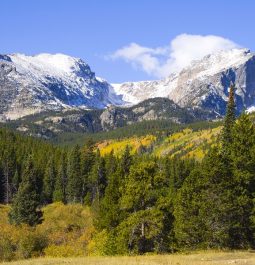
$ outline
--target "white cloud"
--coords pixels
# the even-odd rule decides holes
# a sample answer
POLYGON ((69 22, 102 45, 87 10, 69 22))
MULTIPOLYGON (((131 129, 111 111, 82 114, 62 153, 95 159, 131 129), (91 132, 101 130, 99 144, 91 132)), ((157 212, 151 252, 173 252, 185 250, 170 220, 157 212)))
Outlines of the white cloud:
POLYGON ((199 59, 208 54, 223 50, 227 50, 240 47, 239 45, 228 39, 222 37, 211 35, 201 36, 203 35, 197 35, 181 34, 173 39, 168 46, 154 48, 144 47, 138 44, 132 43, 119 49, 107 57, 113 59, 121 59, 132 65, 135 69, 142 70, 149 75, 159 78, 165 77, 174 72, 177 72, 189 65, 192 60, 199 59))

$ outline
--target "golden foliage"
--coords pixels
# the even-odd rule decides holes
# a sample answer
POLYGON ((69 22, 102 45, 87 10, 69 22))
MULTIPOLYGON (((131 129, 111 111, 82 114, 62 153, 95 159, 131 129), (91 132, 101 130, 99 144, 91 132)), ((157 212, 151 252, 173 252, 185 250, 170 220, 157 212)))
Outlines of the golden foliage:
POLYGON ((108 240, 108 235, 106 231, 107 230, 104 230, 94 236, 93 238, 89 243, 87 248, 89 257, 90 256, 100 256, 104 255, 103 249, 104 250, 108 240))
POLYGON ((81 204, 65 205, 59 202, 47 206, 42 209, 43 213, 43 222, 36 227, 32 227, 25 225, 15 226, 9 224, 8 217, 9 207, 0 205, 0 260, 7 260, 25 258, 36 257, 42 255, 45 250, 46 255, 57 257, 77 256, 86 255, 87 253, 87 246, 90 241, 95 230, 93 225, 92 214, 88 207, 83 207, 81 204))
POLYGON ((221 127, 216 127, 218 128, 200 130, 198 131, 193 131, 190 129, 185 129, 179 132, 173 134, 168 137, 161 143, 155 147, 154 152, 155 156, 165 156, 167 155, 172 157, 178 155, 184 158, 194 158, 198 160, 202 159, 206 153, 209 147, 213 145, 217 140, 217 138, 221 130, 221 127))
POLYGON ((119 155, 123 154, 124 151, 127 145, 131 148, 131 153, 133 154, 138 151, 140 147, 148 147, 154 143, 156 139, 156 136, 152 135, 146 135, 148 136, 139 137, 133 136, 135 137, 120 139, 122 140, 109 140, 98 143, 97 146, 100 150, 100 154, 103 156, 110 153, 113 149, 115 155, 119 156, 119 155))
POLYGON ((194 158, 198 160, 202 159, 210 146, 214 145, 218 138, 218 136, 221 130, 221 127, 217 127, 217 128, 194 131, 189 128, 187 128, 179 132, 174 133, 159 142, 156 143, 156 136, 150 135, 139 137, 133 136, 135 137, 126 138, 119 140, 106 140, 97 144, 97 148, 98 147, 102 156, 106 155, 113 151, 115 155, 120 156, 124 151, 127 145, 130 147, 132 154, 138 152, 141 147, 150 148, 148 147, 153 147, 152 155, 161 156, 170 156, 172 157, 177 155, 184 158, 194 158))

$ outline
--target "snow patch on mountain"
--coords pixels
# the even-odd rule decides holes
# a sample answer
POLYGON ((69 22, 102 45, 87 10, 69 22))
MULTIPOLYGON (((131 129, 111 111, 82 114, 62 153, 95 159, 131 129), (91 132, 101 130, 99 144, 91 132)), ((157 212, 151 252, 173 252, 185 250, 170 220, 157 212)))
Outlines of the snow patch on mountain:
POLYGON ((17 69, 24 73, 31 72, 35 74, 42 75, 50 74, 51 75, 61 75, 63 78, 66 74, 68 75, 79 70, 79 64, 81 61, 80 59, 72 57, 62 54, 49 54, 46 53, 33 56, 27 56, 23 54, 14 54, 9 56, 13 63, 17 65, 17 69))

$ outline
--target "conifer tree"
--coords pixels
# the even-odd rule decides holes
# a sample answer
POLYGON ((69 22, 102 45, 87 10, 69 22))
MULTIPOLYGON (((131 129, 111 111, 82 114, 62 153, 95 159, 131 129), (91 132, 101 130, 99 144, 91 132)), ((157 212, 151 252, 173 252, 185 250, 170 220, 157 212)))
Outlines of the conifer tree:
POLYGON ((57 174, 56 175, 56 179, 55 188, 53 194, 53 201, 61 201, 64 203, 66 203, 66 194, 67 178, 66 165, 65 154, 63 153, 61 157, 61 158, 57 174))
POLYGON ((14 195, 18 190, 18 188, 21 181, 20 175, 17 169, 16 168, 15 173, 13 177, 13 182, 12 180, 13 185, 14 195))
POLYGON ((123 212, 119 204, 120 196, 121 196, 120 189, 120 170, 116 170, 116 172, 112 172, 112 174, 108 176, 108 184, 105 191, 105 194, 100 204, 100 210, 98 215, 96 225, 101 229, 106 229, 110 231, 111 230, 117 227, 118 223, 119 224, 123 217, 123 212))
POLYGON ((82 198, 85 198, 87 193, 89 192, 89 176, 91 172, 93 165, 95 161, 95 156, 94 147, 95 149, 94 143, 92 139, 88 139, 85 144, 81 151, 81 164, 82 184, 82 198))
POLYGON ((230 148, 232 141, 233 136, 232 135, 233 126, 234 126, 236 118, 235 94, 235 88, 234 84, 231 84, 230 86, 228 103, 227 106, 226 115, 225 117, 223 129, 221 137, 222 137, 222 150, 224 154, 228 156, 230 153, 230 148))
POLYGON ((201 244, 206 240, 204 239, 205 229, 203 223, 199 214, 199 209, 201 209, 201 204, 202 202, 201 197, 201 193, 204 187, 203 177, 201 172, 199 169, 195 169, 185 181, 182 187, 178 190, 177 195, 174 202, 174 215, 175 219, 174 228, 175 237, 177 241, 177 246, 180 248, 194 248, 201 247, 201 244))
POLYGON ((89 177, 89 186, 88 184, 91 203, 96 203, 98 208, 99 206, 99 200, 103 197, 107 183, 106 175, 105 162, 104 158, 100 156, 100 153, 98 149, 97 151, 95 161, 90 174, 89 177))
POLYGON ((39 196, 37 193, 37 188, 36 177, 33 163, 31 155, 27 160, 25 168, 22 177, 22 182, 21 182, 17 193, 14 197, 11 210, 9 216, 10 222, 18 225, 22 223, 25 223, 31 226, 33 226, 40 223, 42 214, 39 209, 39 196))
POLYGON ((86 175, 90 172, 91 168, 92 168, 95 157, 94 149, 95 147, 94 143, 92 139, 88 139, 85 144, 81 151, 82 166, 83 174, 86 175))
POLYGON ((251 222, 253 214, 252 212, 253 208, 253 203, 255 191, 255 161, 254 157, 255 143, 255 131, 254 126, 247 114, 243 113, 238 119, 233 129, 233 139, 231 149, 231 157, 233 176, 233 182, 231 187, 233 194, 233 210, 234 214, 233 223, 230 231, 231 235, 231 243, 232 247, 242 248, 254 246, 254 228, 251 222))
POLYGON ((12 200, 13 194, 13 179, 15 172, 15 153, 14 148, 10 147, 7 147, 4 152, 3 167, 4 184, 5 196, 5 203, 9 204, 12 200))
MULTIPOLYGON (((117 159, 114 155, 114 151, 112 150, 111 150, 110 154, 105 156, 105 161, 106 175, 109 176, 110 176, 115 173, 118 168, 117 159)), ((119 173, 120 175, 120 172, 119 173)))
POLYGON ((141 161, 130 168, 130 172, 126 179, 125 183, 121 190, 122 195, 120 202, 121 207, 129 213, 127 218, 120 224, 119 229, 124 231, 119 231, 119 233, 123 234, 123 241, 128 240, 125 244, 131 250, 137 253, 144 253, 148 251, 154 251, 156 239, 158 237, 163 227, 163 213, 155 206, 157 201, 159 188, 164 182, 161 175, 157 175, 157 164, 153 161, 141 161))
POLYGON ((55 174, 53 158, 51 157, 48 162, 45 169, 43 181, 43 200, 46 204, 52 202, 54 189, 55 181, 55 174))
POLYGON ((68 159, 68 165, 67 170, 68 180, 66 192, 67 196, 67 201, 71 203, 76 203, 81 202, 83 201, 82 192, 83 181, 81 171, 81 158, 80 149, 78 145, 76 145, 71 152, 68 159))
POLYGON ((221 137, 221 145, 219 152, 217 147, 212 149, 205 158, 201 166, 194 170, 188 177, 180 188, 176 197, 174 214, 175 218, 175 233, 178 244, 183 247, 227 247, 231 246, 232 239, 231 230, 234 226, 233 221, 235 218, 234 207, 235 193, 233 188, 234 182, 231 152, 233 147, 234 135, 233 131, 235 126, 235 107, 234 94, 235 86, 231 84, 229 93, 229 97, 224 125, 221 137))
POLYGON ((130 153, 130 147, 127 145, 121 158, 120 164, 121 166, 121 171, 122 177, 123 177, 129 174, 129 171, 133 161, 132 156, 130 153))
POLYGON ((229 153, 219 152, 216 147, 212 149, 203 161, 201 168, 195 170, 191 174, 185 181, 178 193, 177 199, 175 203, 175 233, 177 240, 182 247, 198 247, 247 248, 254 246, 254 226, 252 225, 253 215, 253 204, 255 188, 255 132, 254 127, 247 114, 242 114, 240 118, 236 121, 231 129, 231 144, 227 146, 229 153))
POLYGON ((224 248, 228 247, 231 238, 229 232, 231 227, 231 223, 234 217, 233 212, 233 194, 227 183, 232 181, 232 176, 228 174, 229 172, 225 165, 225 160, 224 162, 216 147, 209 152, 201 166, 192 171, 191 173, 184 182, 183 186, 178 191, 174 206, 175 226, 175 236, 180 247, 193 248, 212 248, 219 247, 224 248))

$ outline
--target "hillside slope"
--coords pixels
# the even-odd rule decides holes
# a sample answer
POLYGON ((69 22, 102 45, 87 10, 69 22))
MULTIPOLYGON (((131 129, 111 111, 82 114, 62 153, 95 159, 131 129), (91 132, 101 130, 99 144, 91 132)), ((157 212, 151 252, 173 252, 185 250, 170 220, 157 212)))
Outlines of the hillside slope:
POLYGON ((123 154, 127 145, 131 148, 131 153, 149 153, 158 157, 172 157, 177 156, 183 158, 193 158, 197 160, 201 160, 212 146, 218 141, 218 137, 221 130, 222 126, 213 127, 213 123, 211 128, 203 129, 198 129, 186 128, 172 133, 165 137, 152 135, 138 136, 129 137, 121 139, 112 139, 101 141, 97 144, 101 154, 103 156, 110 153, 112 151, 119 156, 123 154))

